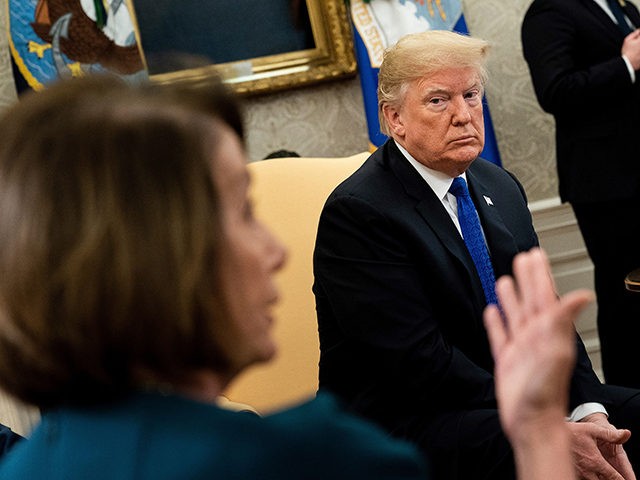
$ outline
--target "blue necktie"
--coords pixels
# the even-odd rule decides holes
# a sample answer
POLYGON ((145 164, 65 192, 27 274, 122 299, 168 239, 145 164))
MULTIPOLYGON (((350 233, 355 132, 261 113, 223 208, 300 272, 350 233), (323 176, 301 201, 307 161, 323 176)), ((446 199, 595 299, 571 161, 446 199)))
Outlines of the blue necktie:
POLYGON ((630 28, 626 19, 624 15, 624 12, 618 0, 607 0, 609 6, 617 22, 619 27, 622 31, 625 36, 631 33, 632 29, 630 28))
POLYGON ((498 304, 495 292, 495 278, 491 262, 488 251, 482 231, 479 218, 465 181, 462 177, 455 177, 449 190, 457 199, 458 218, 462 232, 463 239, 472 258, 481 282, 484 292, 487 304, 498 304))

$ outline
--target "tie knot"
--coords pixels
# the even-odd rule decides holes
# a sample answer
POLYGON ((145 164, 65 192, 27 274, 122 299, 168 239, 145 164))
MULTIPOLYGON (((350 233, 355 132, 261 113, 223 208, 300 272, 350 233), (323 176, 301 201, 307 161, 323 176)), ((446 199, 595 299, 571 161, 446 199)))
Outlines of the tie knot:
POLYGON ((470 196, 466 181, 461 177, 455 177, 448 191, 453 194, 456 198, 463 197, 468 197, 470 196))

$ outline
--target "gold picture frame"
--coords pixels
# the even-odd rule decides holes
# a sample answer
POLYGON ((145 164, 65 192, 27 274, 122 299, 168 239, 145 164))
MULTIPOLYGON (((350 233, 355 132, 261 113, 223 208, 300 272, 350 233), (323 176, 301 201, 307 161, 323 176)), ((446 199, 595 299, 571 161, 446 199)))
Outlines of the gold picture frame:
MULTIPOLYGON (((293 51, 217 64, 208 64, 201 66, 151 74, 151 80, 158 83, 186 83, 194 88, 206 86, 214 76, 220 77, 240 95, 252 95, 269 93, 347 77, 355 75, 356 69, 352 32, 347 10, 344 0, 305 0, 313 39, 314 48, 293 51)), ((137 11, 137 21, 139 26, 141 12, 137 11)), ((255 38, 255 42, 268 41, 267 39, 255 38)), ((144 50, 144 37, 141 41, 144 50)), ((251 35, 249 31, 242 35, 251 35)))

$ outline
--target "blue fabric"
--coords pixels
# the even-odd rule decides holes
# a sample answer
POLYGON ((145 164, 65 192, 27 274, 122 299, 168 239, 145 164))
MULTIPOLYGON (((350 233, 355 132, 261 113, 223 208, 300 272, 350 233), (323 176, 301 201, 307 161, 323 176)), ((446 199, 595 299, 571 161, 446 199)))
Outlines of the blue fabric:
POLYGON ((20 441, 24 438, 14 432, 8 427, 4 425, 0 424, 0 458, 4 455, 20 441))
POLYGON ((628 24, 628 23, 624 15, 624 12, 618 0, 606 0, 617 22, 619 27, 625 35, 629 35, 632 31, 628 24))
POLYGON ((475 207, 472 200, 465 179, 456 176, 449 190, 457 199, 458 217, 460 224, 464 241, 470 253, 481 281, 487 304, 498 304, 495 292, 495 277, 491 261, 482 231, 480 221, 475 207))
POLYGON ((360 478, 386 480, 424 480, 428 478, 424 458, 412 445, 391 438, 381 430, 350 415, 344 411, 333 397, 321 394, 315 399, 298 407, 264 418, 252 414, 232 412, 177 396, 152 393, 139 393, 115 402, 83 408, 54 409, 44 414, 41 422, 26 441, 20 442, 0 464, 0 479, 5 480, 43 479, 52 480, 115 480, 123 479, 154 480, 187 479, 191 480, 236 479, 282 480, 291 479, 320 480, 328 479, 347 480, 360 478))

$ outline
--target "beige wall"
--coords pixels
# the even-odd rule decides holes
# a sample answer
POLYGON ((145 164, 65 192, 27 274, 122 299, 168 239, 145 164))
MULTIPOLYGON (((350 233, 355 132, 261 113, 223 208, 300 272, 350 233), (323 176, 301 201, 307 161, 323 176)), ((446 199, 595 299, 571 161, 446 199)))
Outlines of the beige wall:
MULTIPOLYGON (((504 166, 515 173, 524 185, 531 201, 540 200, 555 196, 557 186, 553 145, 553 125, 551 117, 542 113, 533 94, 526 65, 522 58, 519 34, 520 24, 529 0, 463 0, 465 15, 471 32, 490 41, 494 45, 489 67, 491 77, 487 92, 504 166)), ((353 79, 249 99, 247 104, 248 148, 250 158, 257 161, 276 149, 294 150, 303 156, 344 156, 367 149, 367 136, 359 80, 353 79)), ((7 40, 3 34, 0 47, 0 109, 16 100, 8 60, 7 40)), ((0 21, 5 32, 6 0, 0 0, 0 21)))
MULTIPOLYGON (((6 34, 2 34, 0 37, 0 109, 3 109, 15 101, 16 97, 15 89, 10 65, 8 43, 6 34)), ((6 24, 7 0, 0 0, 0 32, 6 32, 6 24)))
MULTIPOLYGON (((520 24, 530 0, 463 0, 465 17, 472 34, 489 40, 493 47, 489 64, 490 78, 487 93, 504 166, 516 174, 523 183, 530 199, 534 201, 556 196, 557 184, 556 177, 552 118, 541 111, 535 98, 526 64, 522 57, 520 41, 520 24)), ((269 152, 282 148, 296 151, 304 156, 340 156, 354 153, 368 147, 359 81, 355 79, 249 100, 248 133, 249 154, 252 159, 262 158, 269 152)))
POLYGON ((557 196, 557 180, 555 166, 555 151, 554 126, 552 117, 541 110, 534 95, 527 66, 523 58, 520 39, 520 26, 526 10, 532 0, 463 0, 465 16, 470 30, 473 34, 489 40, 493 46, 489 64, 490 78, 487 93, 504 166, 515 174, 522 181, 531 202, 557 196))

